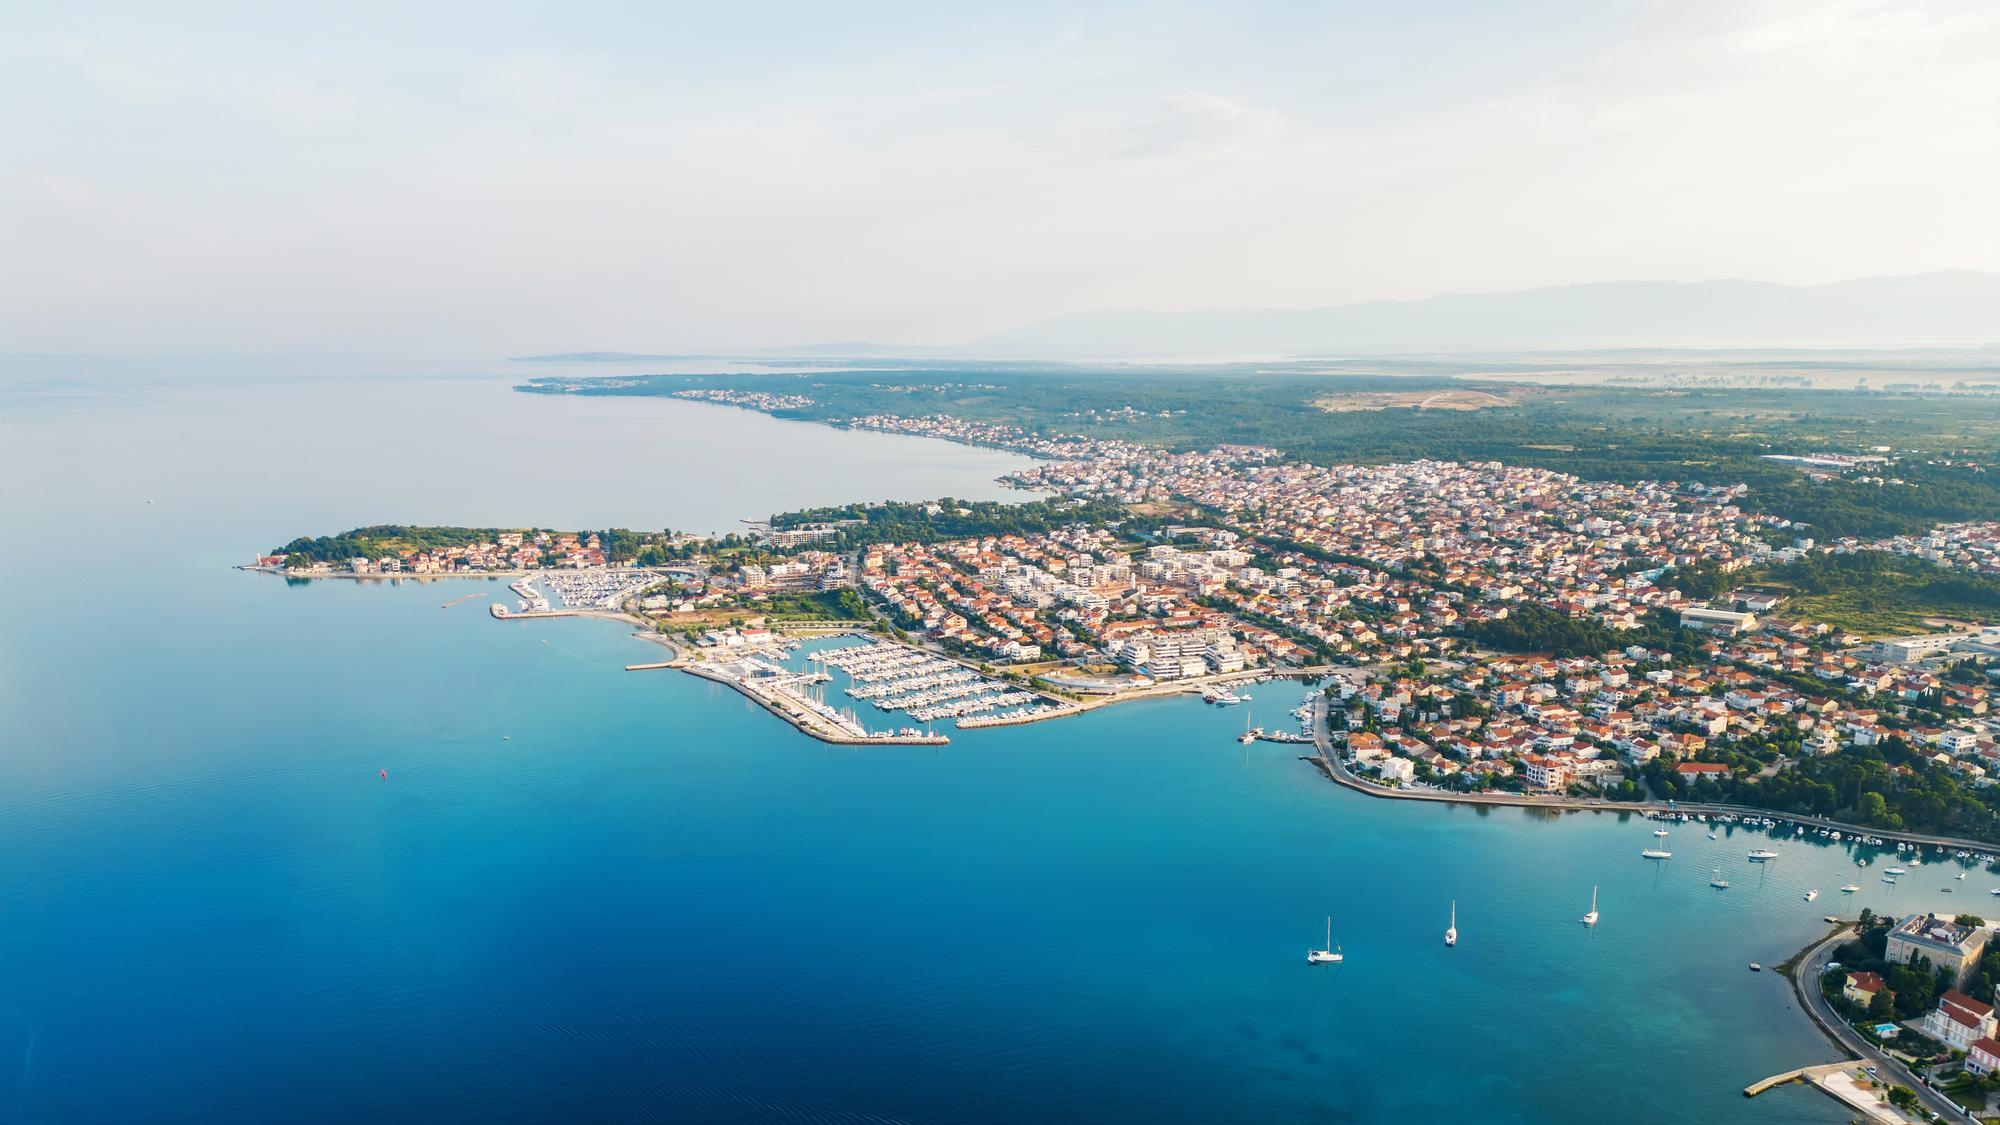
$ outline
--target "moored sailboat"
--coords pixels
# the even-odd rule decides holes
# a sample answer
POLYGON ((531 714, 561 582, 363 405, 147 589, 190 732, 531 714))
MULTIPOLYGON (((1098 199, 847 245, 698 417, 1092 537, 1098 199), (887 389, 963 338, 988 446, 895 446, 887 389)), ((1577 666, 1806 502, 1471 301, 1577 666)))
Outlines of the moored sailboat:
POLYGON ((1331 943, 1331 919, 1328 915, 1327 922, 1327 942, 1325 948, 1308 951, 1308 963, 1337 963, 1344 960, 1344 955, 1331 943))

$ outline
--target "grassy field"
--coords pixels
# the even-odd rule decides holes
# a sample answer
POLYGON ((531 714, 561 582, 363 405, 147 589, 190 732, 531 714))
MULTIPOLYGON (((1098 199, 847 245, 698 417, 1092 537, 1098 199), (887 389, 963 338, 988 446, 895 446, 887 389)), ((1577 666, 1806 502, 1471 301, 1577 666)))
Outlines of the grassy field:
POLYGON ((1935 610, 1885 603, 1876 595, 1861 591, 1845 591, 1837 593, 1792 598, 1782 605, 1775 615, 1783 620, 1810 623, 1826 623, 1864 638, 1875 639, 1932 631, 1925 618, 1938 616, 1935 610))

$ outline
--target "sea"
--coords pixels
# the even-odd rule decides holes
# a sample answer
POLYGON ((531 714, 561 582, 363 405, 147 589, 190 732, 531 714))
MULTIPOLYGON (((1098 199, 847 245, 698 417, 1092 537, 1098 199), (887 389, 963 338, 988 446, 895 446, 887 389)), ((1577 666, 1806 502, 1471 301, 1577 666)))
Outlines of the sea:
POLYGON ((1120 705, 1062 721, 956 735, 948 747, 834 748, 801 735, 725 688, 672 671, 622 671, 661 652, 614 621, 491 619, 500 582, 298 583, 233 567, 293 537, 383 522, 730 530, 777 510, 858 500, 1020 496, 995 481, 1023 461, 992 450, 788 422, 729 407, 662 399, 546 397, 512 392, 525 370, 326 372, 245 361, 87 364, 17 357, 0 371, 0 1122, 672 1121, 677 1122, 1843 1122, 1839 1104, 1794 1085, 1746 1101, 1741 1088, 1765 1075, 1837 1057, 1771 968, 1826 931, 1827 912, 1999 909, 2000 873, 1932 856, 1893 886, 1877 877, 1889 860, 1808 837, 1677 826, 1669 862, 1643 860, 1655 824, 1631 815, 1455 808, 1374 799, 1331 785, 1286 745, 1237 743, 1247 715, 1281 725, 1302 689, 1261 683, 1237 709, 1177 698, 1120 705), (1344 963, 1308 966, 1330 919, 1344 963), (1596 891, 1602 923, 1578 924, 1596 891), (1454 902, 1460 943, 1441 942, 1454 902))

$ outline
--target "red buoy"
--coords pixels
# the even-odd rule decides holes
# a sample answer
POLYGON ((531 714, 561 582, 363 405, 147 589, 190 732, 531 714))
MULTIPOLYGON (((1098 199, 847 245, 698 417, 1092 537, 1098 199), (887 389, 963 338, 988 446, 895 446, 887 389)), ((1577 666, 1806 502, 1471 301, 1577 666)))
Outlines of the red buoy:
POLYGON ((387 780, 387 773, 386 768, 381 770, 381 778, 384 782, 387 780))

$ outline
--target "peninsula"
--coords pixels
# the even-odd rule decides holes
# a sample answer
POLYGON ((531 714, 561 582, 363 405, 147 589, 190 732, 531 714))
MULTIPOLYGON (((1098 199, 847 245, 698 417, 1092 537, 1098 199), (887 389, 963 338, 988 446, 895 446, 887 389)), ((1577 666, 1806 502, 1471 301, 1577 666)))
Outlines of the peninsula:
MULTIPOLYGON (((1819 525, 1753 504, 1750 484, 1703 480, 1607 479, 1490 459, 1321 464, 1254 442, 1195 448, 933 415, 870 414, 840 424, 1000 446, 1038 459, 1009 482, 1049 498, 1021 502, 862 503, 776 515, 731 535, 384 527, 289 543, 258 562, 293 577, 479 574, 514 576, 522 604, 495 616, 609 612, 680 646, 674 664, 732 684, 809 733, 834 740, 940 740, 939 723, 962 730, 1058 717, 1121 700, 1189 690, 1227 706, 1239 681, 1283 675, 1333 684, 1295 709, 1296 729, 1251 729, 1245 736, 1324 740, 1351 776, 1394 794, 1658 808, 1668 802, 1754 809, 1915 837, 2000 843, 2000 800, 1986 781, 2000 756, 1987 702, 2000 618, 2000 521, 1928 522, 1876 536, 1818 537, 1819 525), (889 691, 844 675, 825 701, 834 668, 802 664, 797 632, 855 631, 908 652, 909 691, 889 691), (905 715, 904 727, 870 731, 857 705, 905 715)), ((1914 453, 1829 448, 1775 469, 1815 488, 1894 488, 1956 470, 1914 453)), ((798 411, 803 394, 693 386, 688 396, 771 412, 798 411)))

